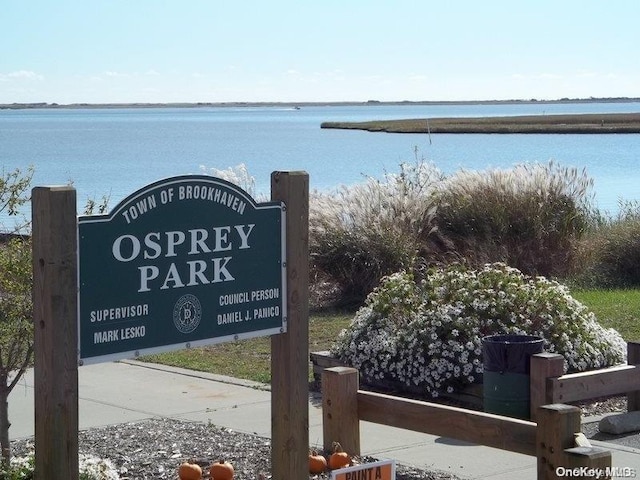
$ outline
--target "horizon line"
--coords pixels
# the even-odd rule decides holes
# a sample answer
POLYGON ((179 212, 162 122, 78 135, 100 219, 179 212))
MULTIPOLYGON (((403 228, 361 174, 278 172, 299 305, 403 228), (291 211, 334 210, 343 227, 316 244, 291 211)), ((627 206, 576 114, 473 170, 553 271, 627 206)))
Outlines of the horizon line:
POLYGON ((82 108, 86 107, 99 108, 138 107, 217 107, 240 106, 285 106, 300 107, 304 106, 377 105, 425 105, 460 104, 535 103, 581 103, 614 102, 629 102, 640 101, 640 97, 602 97, 572 98, 565 97, 557 99, 537 99, 467 100, 406 100, 384 101, 375 100, 359 101, 233 101, 207 102, 98 102, 94 103, 84 102, 61 104, 54 102, 26 102, 0 103, 0 109, 49 108, 82 108))

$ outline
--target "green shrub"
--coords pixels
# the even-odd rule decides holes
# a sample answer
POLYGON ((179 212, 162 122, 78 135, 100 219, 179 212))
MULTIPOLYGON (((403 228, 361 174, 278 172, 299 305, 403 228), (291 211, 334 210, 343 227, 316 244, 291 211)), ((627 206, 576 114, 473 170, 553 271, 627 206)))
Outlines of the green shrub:
POLYGON ((35 460, 33 455, 26 457, 15 457, 11 459, 10 465, 7 465, 4 461, 0 467, 0 480, 32 480, 35 464, 35 460))
POLYGON ((575 278, 580 285, 610 288, 633 288, 640 287, 640 202, 622 202, 618 215, 612 219, 601 219, 599 223, 582 242, 580 269, 573 273, 575 278))
POLYGON ((415 261, 420 245, 420 239, 429 236, 435 227, 433 223, 433 194, 437 182, 441 181, 441 175, 432 165, 418 161, 415 165, 401 164, 399 174, 387 173, 382 180, 368 178, 364 183, 342 188, 330 193, 314 192, 310 200, 310 250, 312 271, 337 283, 344 301, 360 304, 376 285, 382 277, 400 269, 410 268, 415 261))
POLYGON ((615 330, 602 328, 585 306, 571 297, 565 286, 542 277, 531 277, 503 264, 492 264, 475 271, 458 265, 429 270, 424 278, 416 281, 412 273, 402 272, 386 277, 357 313, 350 326, 342 332, 332 349, 332 353, 357 369, 368 379, 397 381, 407 386, 420 386, 428 394, 435 397, 444 392, 452 392, 478 380, 482 372, 482 337, 496 334, 528 334, 543 338, 545 351, 562 354, 565 359, 565 369, 570 372, 606 367, 623 362, 626 354, 626 343, 615 330))
POLYGON ((534 275, 556 276, 565 274, 570 269, 576 243, 586 229, 591 209, 591 194, 592 182, 585 173, 572 168, 563 168, 551 162, 547 164, 520 165, 508 170, 497 169, 478 172, 462 170, 449 178, 443 185, 439 197, 436 221, 441 235, 450 241, 456 253, 470 263, 477 266, 490 262, 504 262, 526 273, 534 275))

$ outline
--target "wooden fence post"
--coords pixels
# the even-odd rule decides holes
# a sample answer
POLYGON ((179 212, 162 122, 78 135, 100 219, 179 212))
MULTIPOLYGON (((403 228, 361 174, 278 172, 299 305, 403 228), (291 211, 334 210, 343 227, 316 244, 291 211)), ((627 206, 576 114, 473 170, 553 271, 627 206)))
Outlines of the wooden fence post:
POLYGON ((538 410, 540 406, 552 403, 547 387, 547 378, 561 377, 564 372, 564 358, 562 355, 544 352, 545 353, 535 354, 531 356, 530 367, 530 419, 535 422, 538 410))
MULTIPOLYGON (((580 480, 593 479, 598 479, 603 480, 611 477, 606 476, 607 469, 611 470, 612 462, 612 456, 611 452, 602 448, 594 447, 576 447, 565 450, 567 460, 564 466, 570 472, 576 471, 581 472, 580 467, 587 467, 586 474, 579 476, 571 476, 580 480), (592 471, 593 475, 588 474, 592 471)), ((561 477, 567 478, 568 474, 561 477)))
POLYGON ((271 195, 273 201, 282 201, 286 204, 287 320, 287 333, 271 336, 271 381, 272 449, 272 480, 288 480, 308 477, 309 431, 309 336, 308 332, 309 294, 308 282, 309 276, 308 227, 309 205, 309 175, 304 172, 273 172, 271 178, 271 195))
POLYGON ((79 476, 78 441, 78 385, 77 340, 77 232, 76 190, 71 187, 37 187, 32 190, 33 283, 34 357, 35 432, 35 479, 40 480, 77 480, 79 476))
MULTIPOLYGON (((640 368, 640 342, 627 342, 627 363, 630 365, 634 365, 640 368)), ((640 391, 627 392, 627 411, 636 411, 640 410, 640 391)))
POLYGON ((536 443, 538 480, 555 480, 560 478, 556 472, 558 467, 565 467, 565 450, 575 446, 575 433, 581 432, 581 412, 578 407, 561 404, 552 404, 539 407, 537 414, 537 420, 536 443))
POLYGON ((331 451, 333 442, 338 442, 346 452, 352 455, 360 455, 360 438, 357 395, 359 387, 359 374, 356 369, 348 367, 333 367, 324 370, 321 377, 322 393, 323 427, 323 444, 325 451, 331 451))

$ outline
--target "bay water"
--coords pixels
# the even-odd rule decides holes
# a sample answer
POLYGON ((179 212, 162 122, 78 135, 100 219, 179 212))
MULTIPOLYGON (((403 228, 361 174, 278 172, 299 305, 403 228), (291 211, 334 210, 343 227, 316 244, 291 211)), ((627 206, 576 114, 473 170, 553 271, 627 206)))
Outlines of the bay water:
POLYGON ((640 134, 595 135, 553 134, 520 135, 488 134, 393 134, 346 130, 320 129, 323 121, 360 121, 386 119, 589 113, 640 112, 640 102, 588 103, 557 103, 389 105, 385 104, 285 107, 91 108, 0 110, 0 162, 5 172, 35 167, 33 185, 56 185, 72 183, 77 190, 80 210, 87 199, 108 196, 110 208, 138 189, 157 180, 177 175, 201 173, 212 168, 223 169, 244 164, 256 181, 256 194, 268 195, 270 172, 277 170, 304 170, 308 172, 312 189, 329 190, 338 186, 362 181, 365 176, 380 177, 386 172, 396 172, 401 162, 414 162, 416 154, 449 175, 459 169, 482 170, 493 168, 509 168, 519 163, 546 163, 551 160, 562 166, 584 168, 595 183, 594 192, 597 206, 603 211, 616 212, 619 200, 640 200, 640 134))

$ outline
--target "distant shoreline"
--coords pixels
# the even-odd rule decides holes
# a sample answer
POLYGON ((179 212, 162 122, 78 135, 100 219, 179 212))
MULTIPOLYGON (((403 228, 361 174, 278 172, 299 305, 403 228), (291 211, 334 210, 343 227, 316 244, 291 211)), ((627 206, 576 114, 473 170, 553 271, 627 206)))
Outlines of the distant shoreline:
POLYGON ((548 134, 553 133, 576 134, 625 134, 640 133, 640 113, 604 113, 602 114, 564 114, 486 117, 427 118, 417 119, 389 120, 358 122, 323 122, 320 128, 335 129, 352 129, 373 132, 437 134, 441 133, 456 134, 548 134))
POLYGON ((63 104, 43 102, 0 104, 0 109, 72 109, 95 108, 198 108, 225 107, 291 107, 289 108, 316 106, 367 106, 388 105, 392 106, 413 105, 488 105, 511 104, 556 104, 579 103, 619 103, 640 102, 640 98, 614 97, 612 98, 599 98, 577 99, 564 98, 555 100, 479 100, 457 101, 381 101, 371 100, 362 102, 350 101, 322 102, 184 102, 162 103, 81 103, 63 104))

